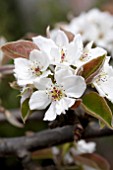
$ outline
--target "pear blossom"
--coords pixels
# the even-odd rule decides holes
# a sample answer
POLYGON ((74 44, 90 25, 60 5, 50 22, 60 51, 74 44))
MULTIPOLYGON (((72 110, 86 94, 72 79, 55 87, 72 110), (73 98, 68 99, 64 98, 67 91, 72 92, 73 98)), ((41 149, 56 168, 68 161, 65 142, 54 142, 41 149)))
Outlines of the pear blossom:
POLYGON ((66 163, 70 164, 75 162, 74 156, 86 153, 93 153, 96 149, 96 143, 94 142, 86 142, 86 141, 82 139, 83 140, 79 140, 76 144, 75 142, 72 147, 71 146, 69 150, 64 157, 64 161, 66 165, 66 163))
MULTIPOLYGON (((86 142, 86 141, 82 139, 82 140, 77 141, 76 144, 74 141, 70 146, 63 158, 64 165, 65 164, 74 164, 75 162, 74 156, 75 157, 77 155, 78 155, 86 153, 93 153, 96 149, 96 143, 91 141, 90 142, 86 142)), ((52 147, 52 150, 53 156, 57 156, 61 153, 59 148, 57 147, 52 147)))
POLYGON ((95 87, 99 94, 103 97, 105 97, 113 103, 113 89, 112 91, 113 85, 113 67, 109 65, 109 63, 110 57, 107 56, 104 64, 102 68, 98 74, 96 75, 92 81, 93 86, 95 87))
POLYGON ((78 49, 78 53, 76 53, 76 55, 74 59, 73 64, 74 65, 79 68, 80 67, 84 64, 90 61, 95 58, 99 57, 100 56, 106 55, 107 53, 108 52, 104 49, 100 47, 98 47, 92 48, 93 42, 94 41, 89 42, 84 48, 82 38, 83 37, 79 34, 77 34, 75 38, 76 45, 76 49, 78 49))
POLYGON ((49 55, 50 59, 52 62, 52 64, 56 64, 55 65, 60 63, 64 63, 68 65, 74 64, 73 63, 73 61, 75 57, 80 51, 80 50, 76 48, 76 42, 74 42, 75 40, 73 42, 69 42, 68 38, 64 32, 60 30, 58 30, 55 39, 42 37, 43 36, 38 36, 33 38, 33 42, 36 43, 39 48, 39 49, 44 51, 49 55))
POLYGON ((23 58, 18 58, 14 59, 15 68, 14 70, 15 76, 17 80, 18 85, 23 86, 27 85, 28 84, 33 84, 33 82, 37 77, 41 78, 39 77, 44 77, 48 76, 48 74, 52 73, 48 70, 47 69, 49 66, 50 62, 48 57, 46 53, 38 50, 32 50, 30 54, 29 59, 23 58))
POLYGON ((80 76, 74 75, 70 72, 65 72, 65 70, 60 71, 61 74, 55 74, 55 80, 54 84, 50 78, 45 78, 37 79, 33 82, 35 86, 38 90, 34 92, 31 96, 29 103, 31 111, 32 110, 36 109, 38 110, 42 110, 47 108, 48 105, 49 107, 45 114, 44 119, 44 120, 48 120, 51 121, 55 119, 57 115, 60 115, 61 113, 65 114, 68 109, 75 103, 77 98, 81 97, 84 92, 86 88, 86 84, 84 78, 80 76))
POLYGON ((96 143, 94 142, 87 142, 84 140, 79 140, 76 145, 76 149, 75 153, 77 154, 88 153, 93 153, 95 151, 96 143))
POLYGON ((106 54, 106 51, 103 49, 99 47, 93 48, 92 47, 93 42, 91 42, 84 48, 82 40, 82 36, 81 38, 80 34, 77 34, 73 40, 74 41, 69 42, 68 38, 64 32, 60 30, 58 30, 56 35, 53 39, 49 38, 45 38, 41 36, 35 37, 33 39, 34 43, 36 43, 39 48, 44 51, 49 55, 50 59, 52 62, 52 64, 59 65, 57 64, 73 65, 77 67, 81 66, 82 65, 92 59, 102 55, 106 54))
MULTIPOLYGON (((98 9, 92 9, 87 12, 84 12, 78 16, 73 18, 69 24, 67 24, 61 25, 59 26, 68 31, 71 31, 74 35, 78 34, 78 33, 82 35, 82 38, 83 42, 92 41, 94 41, 96 44, 97 45, 102 47, 106 49, 113 54, 113 47, 112 49, 113 43, 113 15, 107 12, 103 12, 98 9)), ((55 35, 55 32, 54 33, 55 35)))
POLYGON ((86 141, 82 139, 83 140, 79 140, 77 143, 73 143, 75 144, 71 147, 70 148, 69 152, 67 153, 66 154, 64 158, 64 161, 69 163, 73 163, 74 161, 73 156, 76 155, 74 156, 86 153, 93 153, 96 149, 96 143, 94 142, 86 142, 86 141))

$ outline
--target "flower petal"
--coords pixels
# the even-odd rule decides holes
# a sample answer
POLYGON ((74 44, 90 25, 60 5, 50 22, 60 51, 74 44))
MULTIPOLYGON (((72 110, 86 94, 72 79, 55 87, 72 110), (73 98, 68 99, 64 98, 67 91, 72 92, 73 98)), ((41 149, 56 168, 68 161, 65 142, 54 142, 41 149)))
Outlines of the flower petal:
POLYGON ((108 54, 107 53, 107 51, 102 48, 98 47, 94 48, 92 48, 89 52, 89 57, 90 55, 91 59, 104 55, 108 54))
POLYGON ((52 48, 50 53, 52 57, 52 64, 55 64, 60 63, 61 59, 61 54, 60 56, 59 49, 57 48, 52 48))
POLYGON ((37 89, 42 90, 46 90, 46 89, 51 87, 53 84, 50 78, 42 77, 43 78, 38 78, 34 80, 34 85, 37 89))
POLYGON ((31 61, 35 61, 38 62, 40 67, 41 67, 41 71, 45 71, 48 67, 50 63, 49 58, 45 52, 41 51, 34 49, 36 50, 31 51, 30 55, 30 59, 31 61))
POLYGON ((101 96, 105 97, 113 103, 113 89, 112 91, 113 85, 113 77, 110 77, 108 80, 100 84, 98 84, 94 82, 93 84, 101 96))
POLYGON ((46 108, 50 103, 51 101, 45 91, 35 91, 32 95, 29 102, 30 109, 33 110, 37 109, 38 110, 42 110, 46 108))
POLYGON ((93 43, 93 41, 90 42, 85 46, 84 51, 90 51, 92 47, 93 43))
POLYGON ((63 31, 59 30, 58 30, 55 41, 56 45, 59 47, 67 46, 68 42, 69 43, 68 39, 66 35, 63 31))
POLYGON ((50 53, 51 49, 51 48, 55 48, 56 46, 53 40, 51 39, 40 36, 36 36, 38 37, 33 37, 33 41, 39 48, 41 50, 46 52, 51 59, 50 53))
POLYGON ((78 34, 77 33, 77 37, 76 35, 74 39, 67 47, 67 59, 72 65, 76 65, 77 67, 77 62, 82 54, 83 50, 83 44, 81 36, 78 34))
POLYGON ((65 113, 65 111, 69 109, 67 108, 69 108, 75 103, 76 99, 68 98, 69 97, 65 97, 63 98, 59 101, 56 102, 56 114, 59 115, 62 113, 66 114, 65 113))
POLYGON ((60 84, 63 80, 64 79, 69 76, 73 75, 73 68, 72 70, 69 66, 65 66, 59 65, 61 66, 57 66, 55 69, 55 79, 58 84, 60 84))
POLYGON ((44 120, 47 121, 45 120, 51 121, 55 119, 56 117, 56 111, 55 106, 55 102, 52 102, 49 108, 46 112, 43 120, 44 120))
POLYGON ((17 79, 17 83, 21 86, 22 84, 22 86, 28 84, 32 84, 33 78, 34 77, 31 72, 29 68, 30 68, 29 64, 30 66, 30 61, 28 59, 20 58, 16 58, 14 61, 15 66, 14 73, 14 74, 17 79))
POLYGON ((67 77, 64 79, 63 80, 61 83, 65 90, 66 95, 69 97, 73 97, 77 98, 81 97, 84 92, 86 88, 86 84, 84 78, 80 76, 73 75, 68 77, 67 77))

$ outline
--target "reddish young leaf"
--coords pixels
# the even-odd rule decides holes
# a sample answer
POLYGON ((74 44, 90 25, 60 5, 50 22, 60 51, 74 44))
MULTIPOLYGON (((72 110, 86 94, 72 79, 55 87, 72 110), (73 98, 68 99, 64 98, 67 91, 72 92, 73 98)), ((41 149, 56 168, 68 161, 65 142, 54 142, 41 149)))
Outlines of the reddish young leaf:
POLYGON ((74 34, 69 31, 65 30, 64 28, 60 27, 60 28, 67 36, 70 42, 73 41, 73 40, 75 36, 74 34))
POLYGON ((1 49, 4 53, 5 55, 11 58, 16 58, 20 57, 24 58, 28 58, 31 51, 35 49, 38 49, 37 45, 30 41, 22 40, 17 40, 19 41, 11 42, 7 43, 1 47, 1 49))
POLYGON ((87 153, 83 154, 75 156, 75 160, 81 163, 82 164, 89 166, 93 168, 96 168, 98 170, 110 170, 110 166, 107 160, 101 156, 97 154, 93 153, 87 153))
POLYGON ((14 116, 16 115, 13 115, 10 111, 6 110, 5 109, 5 113, 4 111, 6 117, 9 122, 10 123, 15 126, 19 128, 23 128, 25 126, 14 116))
POLYGON ((79 69, 77 74, 82 76, 86 79, 86 83, 90 83, 92 80, 98 73, 102 67, 105 60, 105 55, 101 56, 100 56, 92 60, 85 64, 79 69))
POLYGON ((70 109, 73 110, 75 110, 78 106, 79 108, 80 103, 81 105, 82 100, 81 99, 77 99, 75 103, 74 102, 74 106, 73 104, 70 109))

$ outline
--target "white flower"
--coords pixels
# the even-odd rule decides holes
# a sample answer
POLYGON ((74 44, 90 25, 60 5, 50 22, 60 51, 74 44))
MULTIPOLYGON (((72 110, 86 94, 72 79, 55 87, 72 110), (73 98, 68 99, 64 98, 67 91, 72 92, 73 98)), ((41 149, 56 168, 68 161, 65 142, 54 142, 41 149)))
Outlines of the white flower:
POLYGON ((51 73, 47 69, 50 63, 49 59, 46 53, 38 50, 33 50, 30 54, 29 59, 21 58, 17 58, 14 60, 15 68, 14 70, 15 76, 17 79, 17 83, 21 86, 23 86, 29 84, 33 84, 33 81, 38 77, 44 77, 49 76, 47 75, 51 73))
POLYGON ((92 42, 90 42, 84 49, 83 45, 82 38, 79 34, 74 37, 73 41, 69 42, 68 38, 64 32, 60 30, 58 30, 56 34, 56 35, 53 40, 49 38, 45 38, 40 36, 36 37, 33 38, 34 43, 36 43, 39 48, 47 53, 48 53, 49 56, 51 61, 53 62, 51 63, 56 65, 60 63, 63 64, 69 65, 73 65, 77 67, 81 66, 82 65, 90 60, 99 56, 101 56, 104 54, 106 54, 106 51, 103 49, 98 47, 96 48, 92 48, 92 42))
POLYGON ((81 96, 84 92, 86 88, 86 84, 84 78, 80 76, 72 75, 71 76, 67 69, 67 72, 64 71, 66 70, 63 70, 59 72, 62 74, 55 74, 55 83, 52 83, 51 79, 49 78, 44 78, 36 80, 35 80, 34 84, 38 91, 35 91, 32 95, 29 102, 30 108, 32 110, 36 109, 39 110, 45 109, 50 103, 50 105, 48 109, 45 114, 44 120, 50 120, 50 121, 55 119, 58 114, 59 116, 62 112, 64 115, 66 110, 67 110, 75 103, 76 99, 77 98, 81 97, 81 96))
POLYGON ((96 44, 97 45, 105 48, 110 52, 113 54, 113 19, 113 15, 112 15, 107 12, 98 11, 100 10, 98 9, 91 9, 91 10, 85 13, 85 12, 83 13, 77 17, 73 18, 69 24, 60 26, 68 31, 70 31, 75 35, 79 33, 82 35, 83 42, 92 41, 94 41, 96 44))
POLYGON ((113 70, 112 66, 109 65, 109 63, 110 57, 107 56, 104 64, 101 70, 98 75, 95 76, 92 82, 92 83, 102 97, 105 97, 113 103, 113 89, 112 91, 113 85, 113 70))
POLYGON ((85 47, 84 49, 83 45, 82 36, 81 38, 80 34, 77 34, 75 38, 76 46, 76 50, 77 48, 78 52, 76 52, 75 57, 73 62, 73 66, 74 65, 79 68, 79 67, 95 58, 100 57, 98 56, 106 55, 107 53, 107 51, 102 48, 98 47, 92 48, 93 43, 92 41, 88 43, 85 47))
POLYGON ((40 49, 45 51, 49 55, 52 62, 52 64, 54 64, 65 63, 69 65, 69 64, 73 64, 73 61, 75 57, 78 53, 79 52, 77 48, 76 47, 76 42, 74 42, 75 40, 73 42, 69 42, 68 38, 64 32, 60 30, 58 30, 55 38, 54 39, 54 40, 49 38, 45 38, 41 36, 35 37, 33 39, 34 43, 36 43, 39 48, 40 49))
POLYGON ((85 142, 85 140, 80 140, 76 143, 73 143, 75 144, 71 147, 70 148, 68 152, 66 154, 64 158, 64 162, 67 163, 74 163, 75 162, 74 157, 75 156, 80 154, 89 153, 93 153, 95 151, 96 147, 96 143, 94 142, 85 142))
POLYGON ((93 153, 95 151, 96 143, 92 142, 85 142, 85 140, 81 140, 77 142, 76 147, 76 152, 75 150, 76 154, 89 153, 93 153))

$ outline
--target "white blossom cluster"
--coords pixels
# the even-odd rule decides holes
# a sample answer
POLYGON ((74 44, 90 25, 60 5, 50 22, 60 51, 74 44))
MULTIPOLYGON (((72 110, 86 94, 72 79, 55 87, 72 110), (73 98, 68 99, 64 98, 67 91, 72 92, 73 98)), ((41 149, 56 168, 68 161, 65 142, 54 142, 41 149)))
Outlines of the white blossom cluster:
MULTIPOLYGON (((104 48, 109 51, 112 56, 113 54, 113 21, 113 17, 110 13, 106 12, 103 12, 98 9, 91 9, 90 11, 86 12, 84 12, 78 16, 72 19, 70 23, 68 24, 60 25, 60 27, 66 29, 67 31, 71 31, 74 35, 78 34, 78 33, 82 35, 83 42, 92 41, 94 41, 96 45, 100 46, 104 48)), ((54 35, 56 31, 54 29, 51 33, 54 37, 54 35)))
POLYGON ((74 162, 73 157, 74 156, 86 153, 93 153, 96 149, 96 143, 94 142, 86 142, 86 141, 82 139, 83 140, 79 140, 76 144, 74 143, 75 144, 71 147, 70 148, 68 152, 66 154, 64 158, 64 162, 66 162, 70 163, 74 162))
POLYGON ((107 57, 107 53, 105 49, 98 47, 92 48, 93 41, 89 42, 84 48, 82 37, 79 33, 74 37, 72 41, 69 41, 67 34, 60 30, 58 30, 54 38, 50 37, 48 38, 41 36, 33 37, 33 42, 37 45, 38 49, 35 49, 31 51, 28 59, 19 57, 14 59, 15 68, 14 73, 17 80, 17 84, 22 88, 22 98, 21 103, 29 97, 29 104, 30 110, 40 110, 47 109, 45 113, 44 120, 48 120, 51 121, 55 119, 57 115, 60 115, 61 113, 65 114, 68 109, 74 105, 77 100, 83 95, 86 89, 87 85, 85 80, 82 76, 78 74, 78 70, 85 64, 98 57, 105 55, 106 57, 102 69, 98 72, 92 80, 91 84, 96 88, 100 95, 107 98, 113 103, 113 91, 111 90, 113 86, 113 68, 109 65, 109 61, 110 57, 107 57))
MULTIPOLYGON (((86 153, 91 154, 96 151, 96 143, 94 142, 86 142, 86 141, 82 139, 80 140, 79 141, 75 143, 75 142, 69 146, 69 150, 68 148, 66 152, 63 156, 63 159, 62 160, 64 165, 74 164, 75 162, 75 158, 77 155, 81 156, 79 155, 84 154, 86 153)), ((52 150, 54 160, 56 161, 55 157, 56 158, 60 156, 59 155, 63 152, 59 149, 61 148, 55 147, 53 147, 52 150)), ((82 166, 83 170, 96 170, 96 169, 89 166, 86 166, 86 165, 82 163, 82 166)), ((78 164, 80 164, 79 162, 78 164)))

